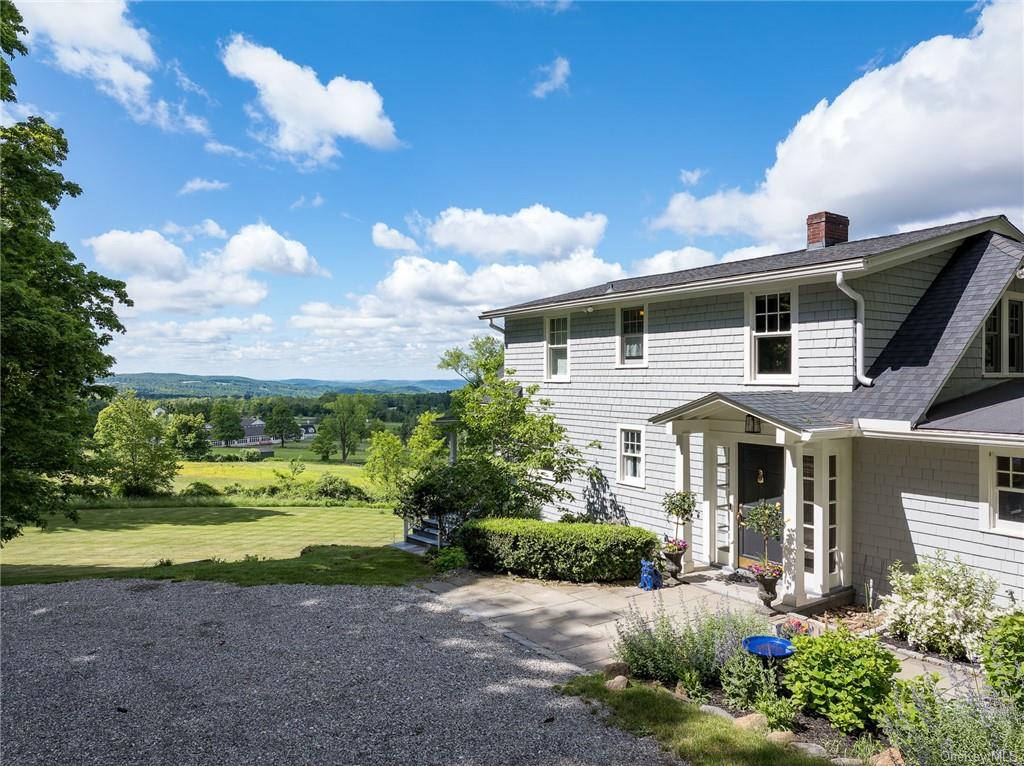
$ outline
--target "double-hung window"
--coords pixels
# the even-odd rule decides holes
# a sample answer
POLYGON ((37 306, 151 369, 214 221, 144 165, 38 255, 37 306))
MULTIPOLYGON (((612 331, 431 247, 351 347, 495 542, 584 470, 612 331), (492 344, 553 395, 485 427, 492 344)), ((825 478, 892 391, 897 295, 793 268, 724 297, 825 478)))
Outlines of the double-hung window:
POLYGON ((642 428, 627 426, 618 426, 618 464, 617 479, 619 483, 640 486, 644 486, 644 437, 642 428))
POLYGON ((1024 450, 1008 448, 998 449, 982 449, 982 500, 987 501, 988 511, 987 518, 982 518, 982 528, 1024 536, 1024 450))
POLYGON ((983 361, 985 374, 998 376, 1017 375, 1024 374, 1024 295, 1007 293, 996 305, 984 323, 983 332, 983 361))
POLYGON ((793 292, 786 291, 769 293, 755 294, 751 297, 750 316, 751 321, 750 364, 753 380, 771 382, 795 377, 795 342, 793 320, 796 309, 793 292))
POLYGON ((547 380, 562 381, 569 381, 569 317, 553 317, 547 319, 546 356, 546 376, 547 380))
POLYGON ((618 356, 617 363, 622 366, 642 366, 646 364, 647 359, 646 355, 647 347, 646 341, 647 319, 645 306, 636 306, 619 309, 618 320, 618 356))

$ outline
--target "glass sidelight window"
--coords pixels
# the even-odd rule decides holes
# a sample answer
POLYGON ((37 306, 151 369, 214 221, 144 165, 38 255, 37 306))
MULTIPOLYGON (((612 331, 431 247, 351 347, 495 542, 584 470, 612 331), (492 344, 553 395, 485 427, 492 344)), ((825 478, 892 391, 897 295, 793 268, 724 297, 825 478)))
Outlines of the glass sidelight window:
POLYGON ((839 559, 838 552, 838 525, 837 521, 838 503, 838 459, 836 455, 828 455, 828 492, 827 525, 828 570, 830 574, 835 574, 838 570, 839 559))
POLYGON ((815 557, 814 550, 814 502, 815 498, 814 483, 814 470, 815 458, 811 455, 803 455, 803 490, 802 529, 804 549, 804 571, 813 573, 815 557))

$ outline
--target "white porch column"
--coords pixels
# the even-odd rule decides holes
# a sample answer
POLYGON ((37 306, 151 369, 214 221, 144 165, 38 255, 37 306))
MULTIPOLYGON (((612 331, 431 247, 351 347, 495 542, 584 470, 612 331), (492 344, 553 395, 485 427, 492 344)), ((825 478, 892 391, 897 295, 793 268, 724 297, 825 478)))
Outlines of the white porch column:
POLYGON ((799 605, 805 601, 804 590, 803 563, 804 553, 802 519, 802 478, 803 444, 799 442, 784 444, 784 481, 783 510, 785 526, 783 537, 783 585, 784 589, 783 602, 790 605, 799 605))
POLYGON ((701 505, 701 520, 704 550, 704 562, 708 564, 717 563, 717 546, 715 520, 717 505, 717 469, 716 444, 706 430, 703 434, 703 463, 702 467, 703 485, 703 501, 701 505))

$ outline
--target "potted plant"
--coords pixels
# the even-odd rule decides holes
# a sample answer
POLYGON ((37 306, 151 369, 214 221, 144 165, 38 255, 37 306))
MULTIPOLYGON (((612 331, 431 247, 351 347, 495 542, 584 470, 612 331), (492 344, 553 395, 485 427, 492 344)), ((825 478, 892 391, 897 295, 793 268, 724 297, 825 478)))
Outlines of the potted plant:
POLYGON ((761 561, 749 566, 759 586, 758 595, 767 609, 771 609, 771 604, 777 597, 776 586, 783 573, 781 565, 768 560, 768 540, 780 540, 784 529, 784 522, 781 503, 762 501, 744 513, 742 525, 763 536, 764 549, 761 561))
POLYGON ((666 564, 666 569, 669 575, 678 581, 683 570, 682 558, 688 548, 688 544, 686 540, 678 538, 668 538, 662 543, 661 552, 666 564))
MULTIPOLYGON (((683 538, 690 536, 690 531, 685 528, 696 517, 700 517, 695 494, 689 491, 675 491, 665 495, 663 499, 663 508, 668 518, 674 522, 674 538, 669 539, 678 539, 682 544, 682 552, 677 556, 673 556, 672 562, 677 562, 680 567, 679 573, 689 571, 690 563, 687 544, 683 538), (684 530, 680 533, 680 525, 684 526, 684 530)), ((669 573, 678 580, 678 575, 670 569, 669 573)), ((665 556, 666 563, 670 560, 665 556)))

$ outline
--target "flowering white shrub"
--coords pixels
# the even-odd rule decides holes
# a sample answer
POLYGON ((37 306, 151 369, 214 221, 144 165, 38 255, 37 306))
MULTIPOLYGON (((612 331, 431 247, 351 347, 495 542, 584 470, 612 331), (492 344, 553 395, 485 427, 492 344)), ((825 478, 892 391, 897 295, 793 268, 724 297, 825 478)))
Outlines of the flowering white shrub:
POLYGON ((913 573, 904 571, 900 562, 895 562, 889 570, 890 595, 881 597, 881 607, 886 613, 885 629, 891 634, 907 641, 912 647, 956 658, 977 659, 982 638, 997 613, 993 600, 999 586, 993 577, 968 567, 958 557, 951 563, 941 550, 931 559, 916 563, 913 573))

